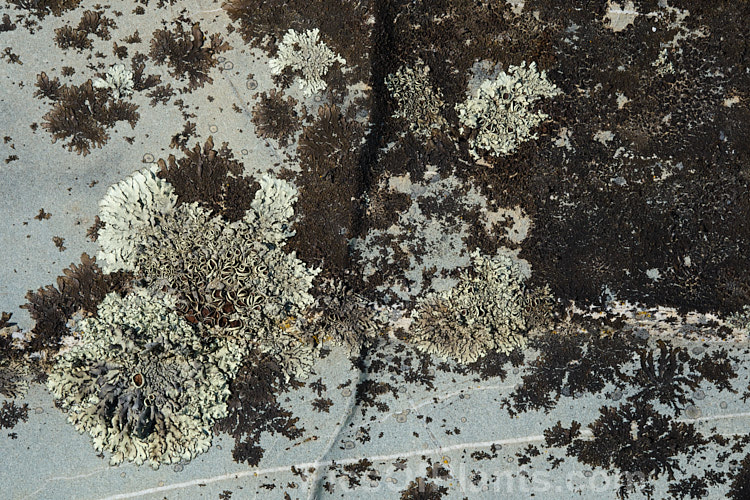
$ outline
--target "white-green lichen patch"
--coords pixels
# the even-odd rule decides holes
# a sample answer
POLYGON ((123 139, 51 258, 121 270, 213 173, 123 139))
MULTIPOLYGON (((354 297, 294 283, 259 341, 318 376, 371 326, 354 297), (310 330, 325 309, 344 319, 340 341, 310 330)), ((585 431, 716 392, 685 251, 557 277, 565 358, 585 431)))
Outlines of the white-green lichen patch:
POLYGON ((231 324, 225 327, 226 334, 234 336, 244 348, 255 347, 276 357, 288 377, 305 378, 311 367, 313 358, 312 347, 301 340, 301 336, 278 326, 288 318, 300 316, 314 301, 308 290, 319 270, 309 268, 292 253, 287 253, 282 248, 286 240, 295 233, 290 229, 298 192, 287 182, 265 176, 259 180, 260 187, 243 219, 230 223, 194 203, 181 205, 160 219, 158 226, 139 245, 135 261, 139 274, 156 289, 166 284, 184 297, 191 307, 215 303, 218 309, 224 299, 232 305, 233 311, 228 320, 231 324))
POLYGON ((510 65, 508 72, 500 71, 495 75, 488 76, 479 68, 469 85, 470 95, 467 100, 456 105, 462 132, 471 131, 473 136, 469 140, 472 156, 479 159, 483 153, 498 156, 510 154, 523 142, 538 137, 532 130, 549 116, 533 109, 534 104, 543 97, 552 97, 560 93, 559 89, 547 79, 546 73, 537 71, 535 62, 528 65, 524 62, 519 66, 510 65))
POLYGON ((385 84, 396 103, 396 110, 393 116, 404 120, 409 124, 410 129, 416 136, 430 137, 434 130, 439 130, 446 124, 445 120, 441 115, 441 111, 444 105, 441 92, 433 89, 429 77, 429 68, 419 59, 414 67, 401 66, 396 73, 388 75, 385 80, 385 84))
POLYGON ((133 72, 129 70, 122 64, 114 64, 107 72, 104 79, 98 77, 93 83, 94 88, 105 88, 110 90, 114 99, 118 99, 129 96, 133 93, 134 87, 133 72))
POLYGON ((99 216, 104 227, 99 230, 98 239, 101 249, 96 258, 105 272, 113 272, 119 270, 134 270, 138 249, 147 239, 156 237, 159 221, 174 210, 177 198, 171 185, 156 175, 156 166, 135 172, 124 180, 110 187, 105 196, 99 203, 100 212, 99 216))
POLYGON ((157 299, 144 289, 137 289, 123 299, 117 293, 110 293, 99 306, 97 317, 81 320, 77 329, 78 341, 58 357, 47 382, 49 389, 68 413, 68 420, 81 432, 89 432, 96 450, 112 452, 111 463, 116 464, 126 460, 140 464, 147 462, 154 467, 190 459, 210 448, 212 423, 227 414, 226 401, 229 394, 229 383, 239 367, 241 352, 225 338, 201 334, 174 311, 166 297, 157 299))
POLYGON ((449 290, 430 294, 420 301, 414 313, 409 340, 424 352, 464 363, 472 363, 492 351, 508 353, 517 348, 523 348, 526 344, 527 321, 526 316, 528 299, 520 266, 509 256, 486 257, 475 251, 472 255, 472 268, 462 272, 457 285, 449 290))
POLYGON ((272 75, 280 75, 287 67, 301 74, 299 85, 304 95, 308 97, 327 88, 327 84, 324 79, 330 67, 337 62, 342 65, 347 64, 345 60, 331 49, 323 42, 319 40, 319 30, 317 28, 300 33, 292 29, 287 31, 279 45, 276 57, 270 60, 269 63, 272 75))

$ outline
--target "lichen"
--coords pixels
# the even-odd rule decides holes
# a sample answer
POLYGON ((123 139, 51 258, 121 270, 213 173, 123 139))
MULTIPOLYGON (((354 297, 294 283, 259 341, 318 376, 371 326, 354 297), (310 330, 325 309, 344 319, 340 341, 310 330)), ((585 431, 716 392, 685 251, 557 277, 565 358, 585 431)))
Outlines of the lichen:
POLYGON ((205 35, 197 21, 188 32, 182 24, 189 21, 182 18, 174 22, 175 26, 173 30, 162 29, 154 32, 149 53, 152 60, 159 65, 166 64, 171 68, 170 73, 174 78, 188 79, 188 85, 184 90, 189 92, 205 85, 213 83, 213 79, 209 75, 210 70, 218 64, 217 54, 230 49, 229 44, 225 42, 219 34, 205 35))
POLYGON ((330 67, 337 62, 343 66, 347 62, 340 56, 336 54, 323 42, 319 40, 319 30, 316 28, 300 34, 292 29, 287 31, 279 45, 276 57, 269 60, 271 75, 279 75, 287 68, 301 73, 299 84, 300 88, 306 97, 326 89, 327 85, 324 79, 330 67))
POLYGON ((100 303, 98 317, 81 320, 77 326, 77 337, 71 348, 59 355, 47 382, 49 389, 68 413, 68 419, 81 433, 87 432, 91 435, 95 450, 112 452, 111 463, 116 464, 126 460, 140 464, 147 462, 154 467, 190 459, 210 448, 212 423, 227 414, 226 399, 229 394, 229 383, 240 365, 241 353, 226 337, 208 335, 193 328, 172 309, 174 302, 166 296, 159 300, 143 289, 137 289, 123 299, 113 292, 100 303))
POLYGON ((110 67, 106 74, 104 79, 98 78, 93 82, 94 88, 105 88, 110 90, 114 99, 118 99, 132 95, 134 87, 133 72, 126 69, 123 64, 115 64, 110 67))
POLYGON ((388 75, 385 80, 385 84, 396 103, 397 108, 393 116, 402 119, 408 123, 411 131, 417 136, 428 137, 445 125, 445 119, 440 115, 444 104, 441 91, 434 90, 430 82, 429 75, 430 68, 419 59, 414 67, 401 66, 395 74, 388 75))
POLYGON ((421 351, 457 360, 465 364, 473 362, 492 351, 507 353, 526 345, 525 333, 527 329, 526 306, 527 298, 523 275, 518 264, 509 257, 502 255, 492 258, 481 255, 478 250, 472 253, 473 268, 462 272, 457 285, 452 289, 428 295, 420 301, 413 315, 414 320, 409 333, 409 338, 421 351))
POLYGON ((145 244, 146 240, 157 235, 159 221, 174 210, 177 198, 170 184, 156 176, 156 165, 136 172, 124 180, 110 187, 105 197, 99 202, 100 212, 99 217, 104 226, 99 230, 98 239, 101 248, 98 258, 105 272, 112 272, 120 269, 127 270, 134 270, 138 246, 145 244))
MULTIPOLYGON (((224 329, 248 348, 255 346, 262 352, 275 357, 283 367, 287 377, 305 378, 313 362, 312 345, 304 340, 296 328, 280 326, 290 318, 298 318, 313 301, 309 291, 313 279, 319 271, 305 266, 294 254, 282 250, 286 240, 294 234, 290 227, 298 191, 284 181, 265 176, 259 180, 260 187, 243 219, 230 223, 195 203, 181 205, 159 220, 158 231, 140 239, 133 262, 139 273, 150 284, 160 288, 165 284, 180 296, 179 310, 193 323, 208 317, 217 319, 212 324, 224 329)), ((128 233, 124 232, 118 237, 125 238, 128 233)))
POLYGON ((347 348, 353 352, 359 350, 365 342, 370 342, 380 335, 384 334, 388 323, 387 313, 378 310, 363 297, 339 282, 334 283, 329 281, 324 286, 323 293, 316 301, 316 310, 309 324, 305 329, 308 335, 321 344, 328 342, 347 348))
POLYGON ((470 85, 476 87, 466 101, 456 105, 462 133, 471 131, 476 136, 470 136, 469 142, 472 156, 479 159, 482 151, 495 156, 506 155, 513 152, 521 143, 539 137, 531 130, 549 116, 544 113, 532 109, 535 102, 544 97, 552 97, 560 93, 559 89, 547 79, 546 72, 538 72, 534 62, 528 65, 524 62, 519 66, 510 66, 507 73, 503 71, 493 77, 487 77, 479 70, 470 85))
POLYGON ((8 398, 22 397, 28 389, 28 384, 27 379, 28 371, 20 356, 21 352, 21 330, 14 324, 9 324, 11 314, 3 312, 0 318, 0 394, 8 398))
POLYGON ((256 134, 262 138, 273 138, 283 147, 287 146, 291 138, 301 127, 301 121, 295 109, 297 100, 289 96, 285 99, 283 91, 279 92, 272 88, 268 94, 264 92, 259 95, 258 102, 252 109, 252 120, 255 125, 256 134))

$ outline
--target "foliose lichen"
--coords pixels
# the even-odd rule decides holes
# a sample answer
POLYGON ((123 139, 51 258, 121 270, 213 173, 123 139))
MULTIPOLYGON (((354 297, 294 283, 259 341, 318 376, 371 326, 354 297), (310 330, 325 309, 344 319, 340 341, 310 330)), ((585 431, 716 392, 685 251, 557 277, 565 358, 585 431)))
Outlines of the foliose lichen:
POLYGON ((513 152, 520 143, 539 137, 531 130, 549 116, 539 111, 533 111, 533 105, 542 97, 552 97, 560 93, 559 89, 547 79, 545 71, 537 72, 535 61, 527 66, 525 61, 519 66, 510 66, 507 73, 501 70, 496 76, 488 76, 480 69, 469 84, 471 90, 469 98, 465 101, 456 105, 462 132, 472 131, 469 141, 472 156, 479 159, 482 151, 495 156, 506 155, 513 152))
POLYGON ((209 335, 195 329, 173 310, 174 302, 167 296, 157 299, 144 289, 137 289, 123 299, 116 293, 110 294, 100 303, 98 317, 84 319, 77 325, 77 336, 71 347, 59 355, 46 383, 79 432, 91 434, 95 450, 112 452, 111 463, 116 464, 126 460, 141 464, 147 461, 152 467, 191 459, 210 448, 212 424, 227 413, 226 400, 229 394, 229 385, 241 362, 241 353, 226 337, 209 335))
POLYGON ((409 123, 410 130, 417 136, 430 137, 434 130, 438 130, 446 124, 445 119, 440 115, 444 104, 440 90, 434 90, 429 79, 430 68, 419 59, 414 67, 401 66, 396 73, 388 75, 385 80, 385 84, 396 103, 397 107, 393 117, 402 119, 409 123))
POLYGON ((505 254, 494 257, 482 256, 478 250, 472 253, 473 268, 461 272, 458 285, 449 290, 430 294, 420 301, 412 315, 413 319, 408 338, 423 352, 457 360, 465 364, 471 363, 493 351, 508 353, 517 348, 523 348, 526 344, 527 318, 527 297, 523 275, 518 264, 505 254))
POLYGON ((157 289, 166 285, 180 297, 178 307, 192 323, 216 314, 215 325, 237 339, 245 349, 255 346, 262 352, 276 357, 289 377, 304 378, 313 364, 312 344, 302 340, 302 335, 294 328, 281 326, 292 323, 314 301, 308 291, 318 270, 308 268, 294 254, 282 250, 286 240, 295 233, 290 229, 297 192, 288 182, 265 176, 259 180, 260 187, 243 218, 230 223, 194 202, 180 205, 158 213, 158 224, 150 223, 153 212, 137 217, 141 236, 132 237, 133 225, 120 224, 118 234, 109 237, 119 242, 130 237, 131 247, 126 259, 148 283, 157 289))
POLYGON ((3 312, 0 318, 0 394, 7 398, 13 398, 25 395, 28 388, 28 383, 26 379, 28 372, 26 366, 20 358, 22 338, 20 329, 14 324, 9 324, 11 314, 3 312))
POLYGON ((327 85, 324 79, 330 67, 337 62, 342 65, 346 64, 345 60, 334 52, 323 42, 319 40, 319 30, 317 28, 300 33, 291 29, 287 31, 278 47, 278 55, 269 61, 272 76, 279 75, 287 68, 302 73, 299 85, 304 95, 308 97, 315 93, 326 89, 327 85))
POLYGON ((329 342, 347 348, 353 352, 362 347, 363 343, 373 340, 386 331, 388 320, 388 314, 384 311, 379 311, 363 297, 341 283, 328 281, 323 288, 324 293, 316 300, 315 310, 309 323, 306 328, 307 334, 317 342, 322 344, 329 342))
POLYGON ((105 88, 110 90, 114 99, 120 99, 128 96, 133 93, 134 87, 133 72, 129 70, 122 64, 115 64, 110 67, 106 74, 104 79, 98 77, 93 83, 94 88, 105 88))
POLYGON ((109 188, 105 197, 99 202, 100 212, 99 217, 104 226, 99 230, 98 239, 101 249, 97 257, 104 271, 109 273, 119 270, 134 270, 138 248, 145 243, 147 239, 156 235, 159 221, 175 210, 176 198, 172 186, 156 175, 156 165, 137 172, 109 188))

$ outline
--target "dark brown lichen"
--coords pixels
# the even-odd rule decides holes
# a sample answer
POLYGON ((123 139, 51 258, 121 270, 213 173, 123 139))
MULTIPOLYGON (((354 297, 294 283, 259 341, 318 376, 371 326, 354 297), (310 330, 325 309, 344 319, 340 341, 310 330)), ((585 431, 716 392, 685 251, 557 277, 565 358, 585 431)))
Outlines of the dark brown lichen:
POLYGON ((57 236, 54 236, 53 238, 52 236, 52 240, 56 247, 57 247, 58 251, 62 252, 66 250, 67 249, 64 245, 64 243, 65 239, 61 237, 57 236))
POLYGON ((187 90, 191 91, 213 81, 209 74, 210 70, 218 64, 216 55, 231 48, 218 34, 213 34, 207 39, 200 27, 199 23, 193 24, 190 31, 186 31, 182 24, 190 20, 181 21, 177 20, 172 31, 165 29, 155 31, 151 42, 150 57, 158 65, 166 64, 171 68, 170 73, 173 77, 188 80, 187 90))
POLYGON ((728 497, 734 500, 742 500, 750 498, 750 454, 747 454, 740 464, 740 468, 734 475, 730 489, 728 493, 728 497))
POLYGON ((595 325, 591 325, 589 331, 578 333, 566 327, 560 331, 554 330, 534 339, 530 344, 541 352, 530 365, 528 374, 524 376, 522 386, 514 391, 503 403, 511 415, 526 411, 543 409, 547 411, 551 410, 562 395, 571 396, 602 391, 609 382, 619 388, 623 386, 623 376, 621 367, 629 362, 635 347, 643 342, 632 336, 624 334, 601 335, 595 325))
POLYGON ((85 49, 91 49, 93 45, 89 35, 95 35, 104 40, 108 40, 111 38, 110 29, 117 27, 114 22, 102 14, 102 12, 87 10, 83 14, 78 26, 74 28, 68 24, 55 30, 55 43, 62 49, 74 48, 80 52, 85 49))
POLYGON ((677 455, 699 452, 707 442, 696 430, 694 424, 675 422, 670 417, 660 414, 649 404, 626 404, 619 407, 600 407, 600 417, 588 426, 593 434, 593 439, 576 439, 568 448, 568 455, 577 457, 579 461, 588 465, 607 469, 614 468, 620 472, 621 483, 619 492, 621 496, 627 496, 639 483, 648 489, 648 482, 666 474, 670 481, 675 479, 675 472, 682 472, 677 455))
POLYGON ((13 402, 3 401, 2 409, 0 407, 0 428, 11 429, 20 421, 24 422, 28 421, 28 412, 29 408, 27 403, 22 406, 18 406, 13 402))
POLYGON ((428 482, 426 478, 420 477, 409 483, 406 489, 401 492, 401 500, 439 500, 449 492, 446 486, 439 486, 432 482, 428 482))
POLYGON ((302 217, 295 225, 296 235, 290 241, 289 246, 308 264, 322 267, 324 274, 344 280, 351 270, 349 242, 359 232, 361 209, 361 197, 365 187, 365 175, 360 166, 360 147, 364 132, 360 124, 344 115, 337 106, 324 105, 319 108, 318 117, 312 125, 305 127, 299 140, 298 151, 302 171, 295 180, 301 189, 297 209, 302 217))
POLYGON ((11 21, 10 17, 7 13, 2 15, 2 20, 0 23, 0 32, 6 32, 15 30, 17 27, 17 25, 11 21))
POLYGON ((95 89, 91 79, 80 85, 61 85, 57 76, 51 80, 43 71, 38 77, 36 86, 40 89, 34 94, 40 98, 44 97, 53 101, 52 109, 44 115, 42 125, 52 136, 54 143, 62 139, 68 141, 64 145, 70 151, 74 150, 80 154, 87 155, 93 147, 102 147, 110 137, 105 130, 112 128, 118 121, 127 121, 133 129, 139 117, 136 105, 119 99, 113 99, 107 89, 95 89))
POLYGON ((228 415, 215 424, 215 431, 230 433, 236 441, 232 456, 237 463, 243 462, 253 466, 257 465, 265 452, 259 443, 262 434, 266 432, 273 434, 279 433, 289 439, 299 438, 305 430, 296 426, 298 418, 292 416, 291 412, 282 409, 278 401, 278 395, 297 384, 285 385, 283 371, 274 361, 254 351, 247 357, 230 386, 231 395, 227 401, 228 415))
POLYGON ((257 102, 252 111, 252 121, 255 125, 256 134, 262 138, 270 138, 276 140, 283 148, 288 144, 290 139, 301 127, 300 119, 295 109, 297 100, 290 96, 285 99, 283 91, 277 92, 276 89, 271 89, 268 94, 264 92, 260 94, 257 102))
POLYGON ((25 10, 40 19, 42 19, 51 13, 55 16, 61 16, 65 11, 76 9, 82 0, 9 0, 9 3, 13 5, 20 10, 25 10))
POLYGON ((32 352, 41 352, 48 360, 57 352, 61 338, 69 333, 67 322, 73 314, 82 309, 87 314, 95 314, 99 302, 111 291, 123 292, 129 287, 130 275, 126 273, 103 274, 94 259, 83 252, 80 265, 73 264, 67 269, 63 270, 64 275, 57 278, 57 287, 49 285, 35 292, 29 291, 26 295, 27 303, 21 307, 28 310, 31 317, 36 323, 31 332, 31 338, 28 342, 28 349, 32 352))
POLYGON ((195 135, 196 129, 196 124, 192 122, 187 121, 184 126, 182 131, 172 136, 170 144, 170 148, 181 149, 185 149, 189 140, 195 135))
POLYGON ((98 238, 98 234, 100 230, 106 225, 101 220, 97 214, 94 220, 94 224, 87 229, 87 238, 93 242, 96 242, 98 238))
POLYGON ((219 149, 214 149, 213 137, 209 137, 202 148, 198 143, 192 150, 183 148, 184 157, 177 159, 171 154, 167 160, 159 159, 158 164, 160 168, 158 175, 173 186, 178 197, 178 204, 197 202, 230 221, 239 220, 245 215, 245 211, 251 208, 251 203, 257 188, 252 180, 242 176, 244 168, 242 164, 235 159, 226 142, 219 149))

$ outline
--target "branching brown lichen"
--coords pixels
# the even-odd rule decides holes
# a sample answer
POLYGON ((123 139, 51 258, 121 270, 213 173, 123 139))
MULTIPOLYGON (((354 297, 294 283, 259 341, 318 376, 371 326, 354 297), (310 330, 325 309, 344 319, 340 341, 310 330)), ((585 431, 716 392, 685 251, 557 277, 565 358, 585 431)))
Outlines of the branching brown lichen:
POLYGON ((289 95, 285 101, 283 91, 278 92, 272 88, 268 94, 264 92, 260 94, 257 104, 252 109, 252 120, 255 125, 256 134, 262 138, 271 138, 276 140, 283 148, 288 144, 290 138, 301 128, 301 122, 295 108, 298 101, 289 95))
POLYGON ((127 121, 133 129, 139 117, 137 105, 118 99, 112 99, 107 90, 94 88, 91 79, 80 85, 61 85, 57 77, 50 80, 44 71, 38 77, 37 84, 38 90, 35 95, 49 99, 53 101, 52 109, 44 115, 42 125, 52 136, 54 143, 62 139, 68 141, 64 145, 71 151, 86 155, 94 148, 102 147, 110 137, 105 130, 112 128, 118 121, 127 121))
POLYGON ((223 41, 219 34, 212 34, 208 40, 201 29, 199 23, 193 24, 189 32, 184 29, 182 22, 176 21, 174 31, 164 29, 155 31, 151 43, 151 49, 149 54, 153 61, 159 65, 166 64, 171 68, 170 74, 175 78, 188 79, 188 92, 202 86, 206 83, 212 84, 213 80, 209 75, 209 71, 218 64, 216 55, 229 49, 229 44, 223 41))

